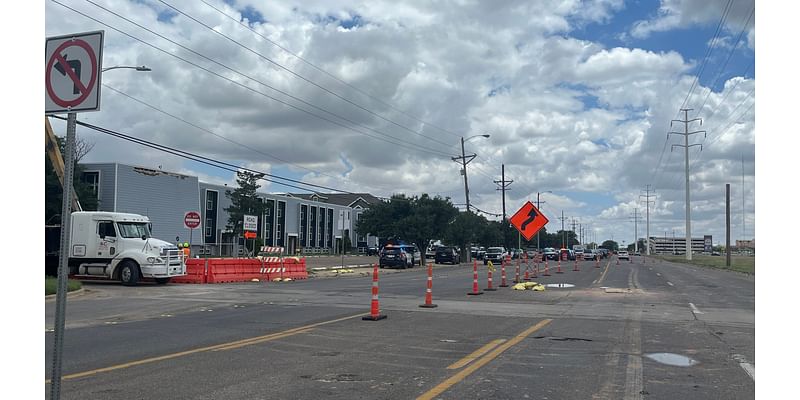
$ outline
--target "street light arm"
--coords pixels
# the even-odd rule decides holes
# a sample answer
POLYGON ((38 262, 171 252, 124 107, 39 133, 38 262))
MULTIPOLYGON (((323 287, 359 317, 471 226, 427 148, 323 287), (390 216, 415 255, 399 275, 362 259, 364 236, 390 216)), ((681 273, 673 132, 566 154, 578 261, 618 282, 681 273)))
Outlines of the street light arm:
POLYGON ((105 72, 109 70, 116 69, 136 69, 134 70, 139 71, 148 72, 153 70, 143 65, 141 66, 116 66, 105 68, 102 69, 101 72, 105 72))

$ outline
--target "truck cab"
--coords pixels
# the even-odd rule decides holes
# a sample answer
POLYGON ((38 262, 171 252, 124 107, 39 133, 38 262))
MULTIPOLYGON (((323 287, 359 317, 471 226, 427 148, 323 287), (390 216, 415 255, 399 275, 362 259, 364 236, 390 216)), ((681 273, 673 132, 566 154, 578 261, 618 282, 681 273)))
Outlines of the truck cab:
POLYGON ((69 273, 78 279, 85 278, 98 278, 118 280, 125 285, 132 286, 137 284, 141 278, 152 278, 159 284, 167 283, 171 277, 186 275, 185 258, 176 245, 151 236, 149 218, 138 214, 110 212, 72 212, 69 252, 69 273))

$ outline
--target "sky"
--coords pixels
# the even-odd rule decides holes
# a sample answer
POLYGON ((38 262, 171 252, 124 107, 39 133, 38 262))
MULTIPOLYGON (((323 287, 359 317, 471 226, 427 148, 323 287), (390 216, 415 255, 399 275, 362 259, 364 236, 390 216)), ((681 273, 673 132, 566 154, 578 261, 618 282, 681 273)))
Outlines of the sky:
MULTIPOLYGON (((791 332, 800 270, 773 243, 791 243, 796 234, 791 180, 798 144, 791 127, 795 126, 798 58, 794 55, 798 5, 792 2, 758 2, 759 37, 748 26, 734 53, 730 53, 754 2, 734 1, 718 40, 713 40, 727 1, 492 2, 494 9, 479 3, 385 3, 311 2, 207 2, 234 17, 234 21, 201 2, 173 3, 178 8, 297 73, 390 120, 452 146, 421 137, 344 102, 245 51, 158 2, 96 2, 195 51, 293 95, 396 138, 457 157, 460 139, 489 132, 490 139, 471 139, 465 147, 479 156, 468 167, 472 204, 486 211, 500 213, 499 193, 493 188, 504 162, 511 189, 507 199, 511 210, 544 191, 542 209, 554 222, 561 212, 596 224, 597 236, 631 241, 634 236, 631 216, 648 184, 658 196, 651 212, 651 232, 684 230, 681 149, 670 150, 682 137, 666 136, 681 107, 700 109, 707 138, 694 135, 692 153, 692 232, 723 238, 724 184, 731 183, 733 238, 761 236, 756 285, 757 355, 760 361, 757 398, 771 398, 788 391, 794 378, 790 363, 800 355, 785 332, 791 332), (754 107, 755 71, 759 71, 761 102, 754 107), (745 199, 745 233, 741 233, 742 193, 745 199), (234 22, 242 17, 260 36, 234 22), (306 60, 302 61, 270 43, 267 38, 306 60), (761 134, 755 147, 755 112, 761 134), (699 74, 699 85, 687 101, 687 95, 699 74), (760 47, 759 64, 754 66, 755 44, 760 47)), ((44 236, 34 217, 44 208, 44 187, 31 176, 44 177, 41 149, 42 64, 42 37, 103 29, 106 33, 103 66, 147 64, 153 72, 114 70, 103 76, 102 111, 82 113, 79 120, 274 173, 375 195, 439 193, 463 204, 463 183, 456 164, 444 155, 393 145, 299 112, 191 66, 50 1, 7 3, 5 24, 5 141, 1 147, 4 186, 14 191, 2 197, 5 227, 0 233, 7 266, 35 266, 29 255, 40 254, 44 236), (110 87, 199 126, 201 131, 116 93, 110 87)), ((41 281, 14 277, 0 294, 3 313, 12 325, 2 333, 18 366, 0 377, 4 394, 41 393, 42 371, 50 366, 43 347, 41 281)), ((211 182, 233 182, 232 174, 160 154, 79 128, 77 137, 95 142, 92 161, 117 161, 196 174, 211 182)), ((273 92, 83 1, 73 0, 62 3, 163 49, 269 94, 273 92)), ((294 189, 266 184, 265 190, 280 192, 294 189)))
MULTIPOLYGON (((541 211, 550 219, 547 230, 583 229, 585 241, 629 243, 646 235, 648 218, 650 236, 686 236, 684 136, 667 132, 704 131, 689 136, 689 170, 692 237, 712 235, 714 244, 725 243, 725 184, 731 185, 731 240, 755 238, 755 17, 753 0, 573 1, 442 1, 438 2, 350 1, 251 1, 61 0, 44 2, 45 37, 104 29, 103 67, 146 65, 152 72, 118 69, 102 74, 101 111, 82 113, 78 120, 221 161, 330 188, 387 197, 396 193, 441 195, 465 210, 464 179, 454 158, 461 155, 460 140, 465 139, 465 153, 477 155, 467 166, 471 207, 494 221, 502 214, 501 169, 505 166, 507 216, 511 216, 527 201, 541 200, 541 211), (699 119, 684 127, 682 108, 689 108, 688 119, 699 119)), ((86 128, 78 128, 78 137, 95 145, 85 162, 119 162, 199 176, 202 181, 235 185, 235 173, 130 143, 86 128)), ((263 181, 263 192, 299 192, 298 188, 263 181)), ((56 132, 65 133, 65 123, 53 119, 56 132)))

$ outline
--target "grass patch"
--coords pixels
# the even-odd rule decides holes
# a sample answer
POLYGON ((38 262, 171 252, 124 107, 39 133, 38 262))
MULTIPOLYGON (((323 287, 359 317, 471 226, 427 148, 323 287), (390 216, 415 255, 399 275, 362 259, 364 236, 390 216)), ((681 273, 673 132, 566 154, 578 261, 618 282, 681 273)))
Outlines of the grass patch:
POLYGON ((755 256, 747 256, 731 255, 731 267, 726 267, 726 255, 719 256, 701 255, 694 254, 691 261, 686 260, 684 255, 656 255, 650 257, 656 257, 667 261, 694 265, 719 269, 728 270, 755 275, 755 256))
MULTIPOLYGON (((45 295, 57 294, 58 279, 54 277, 46 276, 45 285, 45 295)), ((81 282, 74 280, 67 280, 67 292, 78 290, 82 287, 81 282)))

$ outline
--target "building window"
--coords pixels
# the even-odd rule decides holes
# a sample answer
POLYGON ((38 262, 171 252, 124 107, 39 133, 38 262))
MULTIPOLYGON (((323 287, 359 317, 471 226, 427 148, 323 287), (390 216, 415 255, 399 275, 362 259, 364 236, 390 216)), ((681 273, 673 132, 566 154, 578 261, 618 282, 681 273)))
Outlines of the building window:
POLYGON ((208 237, 212 236, 212 228, 210 226, 206 226, 205 229, 205 236, 208 237))
POLYGON ((282 208, 279 207, 277 210, 277 218, 283 217, 282 216, 282 208))
POLYGON ((270 231, 271 233, 270 227, 271 227, 270 223, 265 223, 265 230, 264 237, 265 239, 269 239, 270 237, 270 231))
POLYGON ((95 198, 99 198, 99 171, 87 171, 82 174, 81 180, 90 188, 91 192, 95 198))

